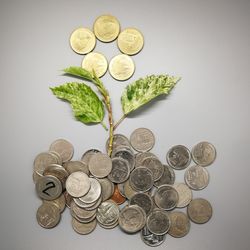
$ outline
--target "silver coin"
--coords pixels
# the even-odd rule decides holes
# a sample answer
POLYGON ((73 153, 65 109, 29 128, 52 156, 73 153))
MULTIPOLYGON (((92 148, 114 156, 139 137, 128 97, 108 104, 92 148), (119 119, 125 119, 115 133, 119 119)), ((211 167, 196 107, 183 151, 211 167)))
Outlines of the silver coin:
POLYGON ((177 205, 178 208, 181 208, 186 206, 191 202, 192 198, 192 191, 186 184, 182 183, 175 183, 173 186, 176 190, 178 193, 179 199, 177 205))
POLYGON ((129 180, 130 182, 131 187, 136 191, 146 192, 152 188, 154 182, 153 177, 151 170, 145 167, 137 167, 131 172, 129 180))
POLYGON ((96 153, 90 158, 89 163, 89 170, 92 175, 98 178, 103 178, 109 175, 112 169, 112 162, 111 158, 107 155, 102 153, 96 153))
POLYGON ((160 208, 165 210, 169 210, 174 209, 177 205, 179 198, 178 193, 173 186, 169 185, 161 185, 156 191, 154 197, 155 204, 160 208))
POLYGON ((97 149, 91 149, 87 151, 82 155, 81 160, 82 161, 88 165, 89 161, 93 155, 97 154, 95 153, 100 153, 102 152, 97 149))
POLYGON ((125 185, 125 181, 124 183, 120 183, 116 186, 118 186, 118 189, 121 195, 126 198, 124 187, 125 185))
POLYGON ((170 219, 167 212, 163 210, 159 209, 154 209, 149 215, 147 218, 147 222, 146 223, 148 230, 152 233, 156 235, 163 235, 167 233, 170 227, 170 219))
POLYGON ((142 163, 142 166, 146 167, 151 170, 151 173, 152 171, 154 181, 155 181, 159 180, 162 176, 164 172, 164 168, 162 164, 159 159, 149 157, 145 159, 144 159, 142 163))
POLYGON ((78 171, 69 175, 66 181, 66 189, 69 194, 73 197, 79 198, 80 197, 84 196, 89 190, 91 185, 90 182, 89 178, 85 173, 78 171))
POLYGON ((112 195, 114 192, 114 184, 107 178, 101 178, 103 179, 98 179, 99 183, 101 184, 102 196, 102 200, 105 201, 109 199, 112 195))
POLYGON ((53 176, 51 176, 47 175, 49 176, 44 176, 38 179, 36 183, 36 191, 38 195, 41 199, 48 200, 54 200, 59 197, 62 193, 62 185, 59 179, 53 176))
POLYGON ((175 175, 174 170, 170 167, 166 165, 163 165, 164 169, 164 170, 163 174, 159 180, 154 182, 154 184, 156 187, 160 187, 161 185, 168 184, 170 185, 174 184, 175 180, 175 175))
POLYGON ((128 161, 130 169, 131 172, 134 168, 135 164, 135 158, 133 152, 130 150, 122 148, 122 149, 117 150, 113 155, 112 153, 112 158, 120 157, 121 158, 127 161, 128 161))
MULTIPOLYGON (((121 134, 114 134, 113 137, 113 151, 119 146, 125 146, 130 148, 130 143, 127 137, 121 134)), ((106 142, 106 152, 108 152, 109 142, 110 138, 108 138, 106 142)))
POLYGON ((86 173, 88 176, 89 174, 89 170, 87 164, 81 161, 68 161, 63 164, 63 166, 69 174, 73 173, 74 172, 80 171, 86 173))
POLYGON ((139 128, 135 130, 131 133, 130 140, 131 145, 136 151, 140 152, 144 152, 148 151, 152 149, 155 143, 155 138, 153 133, 149 129, 143 128, 139 128))
POLYGON ((112 169, 109 175, 108 174, 108 179, 115 183, 121 183, 126 181, 129 177, 130 172, 130 168, 128 163, 129 162, 121 158, 117 157, 116 157, 112 159, 112 169))
POLYGON ((152 210, 153 208, 153 202, 152 197, 145 193, 137 193, 132 197, 131 198, 129 202, 129 205, 136 205, 140 206, 145 212, 147 216, 152 210))
POLYGON ((33 177, 33 182, 36 183, 38 179, 42 177, 43 175, 34 171, 33 170, 32 179, 33 177))
POLYGON ((78 198, 83 202, 86 203, 92 203, 96 201, 100 198, 101 194, 101 184, 94 178, 89 178, 91 186, 89 190, 84 196, 78 198))
MULTIPOLYGON (((99 199, 91 206, 89 206, 85 207, 86 210, 90 210, 97 209, 100 205, 102 201, 102 194, 99 199)), ((88 205, 90 205, 89 203, 88 205)))
POLYGON ((158 157, 154 154, 151 152, 141 152, 143 153, 139 153, 135 154, 135 167, 139 167, 142 166, 142 162, 147 158, 154 158, 158 159, 158 157))
POLYGON ((132 196, 137 193, 132 187, 131 188, 130 182, 128 179, 124 184, 124 194, 127 199, 131 199, 132 196))
POLYGON ((76 215, 72 210, 71 213, 71 214, 73 218, 74 218, 81 223, 84 223, 85 224, 90 222, 94 220, 95 218, 96 220, 96 214, 95 214, 89 218, 81 218, 76 215))
POLYGON ((58 139, 51 143, 49 150, 57 152, 60 156, 63 162, 69 161, 73 156, 74 150, 73 145, 71 143, 64 139, 58 139))
POLYGON ((196 163, 201 166, 207 166, 213 163, 216 157, 216 150, 214 146, 211 143, 207 142, 201 142, 199 143, 193 147, 192 152, 192 157, 195 163, 196 163))
POLYGON ((86 203, 82 202, 79 198, 73 198, 73 199, 77 206, 78 206, 86 210, 93 210, 95 209, 101 204, 102 200, 102 196, 100 196, 98 200, 92 203, 86 203))
POLYGON ((119 220, 119 225, 125 232, 130 233, 135 233, 139 231, 145 226, 146 220, 146 214, 144 210, 140 207, 136 205, 129 205, 131 206, 126 206, 120 211, 119 220))
POLYGON ((43 203, 47 203, 56 205, 59 209, 61 214, 64 210, 66 205, 66 202, 64 194, 61 194, 57 199, 49 201, 47 200, 43 200, 43 203))
POLYGON ((66 204, 67 207, 70 208, 70 205, 73 199, 73 197, 69 194, 68 193, 66 190, 63 194, 65 198, 66 204))
POLYGON ((105 229, 112 229, 116 227, 119 223, 118 220, 113 224, 108 225, 104 225, 99 223, 100 226, 105 229))
POLYGON ((191 155, 189 149, 182 145, 177 145, 170 148, 170 149, 167 153, 167 154, 166 158, 169 165, 170 166, 177 170, 182 170, 184 169, 190 164, 191 160, 191 155))
POLYGON ((208 171, 204 168, 200 166, 196 165, 190 167, 185 171, 184 178, 186 183, 191 189, 196 190, 200 190, 206 188, 209 183, 209 175, 208 171))
POLYGON ((57 160, 57 164, 62 165, 63 163, 62 159, 59 153, 58 153, 54 151, 50 151, 48 152, 56 156, 57 160))
POLYGON ((153 247, 161 245, 165 240, 166 238, 166 234, 162 235, 156 235, 150 232, 146 226, 141 230, 141 238, 144 243, 149 246, 153 247))
POLYGON ((73 201, 72 201, 70 206, 71 214, 73 214, 77 216, 78 218, 85 219, 89 219, 93 217, 96 213, 97 210, 96 209, 92 210, 86 210, 76 205, 77 204, 73 201))
POLYGON ((75 232, 76 232, 80 234, 85 235, 91 233, 95 228, 97 224, 96 220, 95 219, 88 223, 82 223, 77 220, 74 218, 72 218, 72 226, 75 232))

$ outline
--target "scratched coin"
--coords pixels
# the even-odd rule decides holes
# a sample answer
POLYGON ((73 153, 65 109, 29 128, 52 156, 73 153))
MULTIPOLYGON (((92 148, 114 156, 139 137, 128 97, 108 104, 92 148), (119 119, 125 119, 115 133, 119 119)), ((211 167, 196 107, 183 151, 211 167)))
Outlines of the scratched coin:
POLYGON ((129 202, 129 205, 136 205, 140 206, 145 212, 147 216, 151 211, 152 210, 154 205, 153 202, 152 197, 145 193, 137 193, 132 197, 131 198, 129 202))
POLYGON ((68 173, 69 174, 73 173, 74 172, 80 171, 86 173, 88 176, 89 174, 89 172, 88 165, 82 161, 68 161, 64 163, 63 166, 68 173))
POLYGON ((162 176, 164 172, 164 168, 161 162, 157 158, 151 157, 147 157, 149 158, 144 159, 142 163, 142 167, 143 166, 147 168, 152 171, 154 181, 158 181, 162 176))
POLYGON ((72 218, 72 226, 75 232, 80 233, 78 234, 85 235, 91 233, 95 228, 97 223, 95 219, 90 222, 86 223, 82 223, 78 221, 78 220, 73 217, 72 218))
POLYGON ((91 149, 89 150, 88 150, 82 155, 81 160, 82 161, 86 164, 88 165, 89 161, 90 161, 91 157, 97 153, 102 153, 97 149, 91 149))
POLYGON ((101 195, 101 186, 99 182, 99 181, 94 178, 89 178, 90 182, 90 186, 91 184, 89 191, 83 196, 78 198, 83 202, 86 203, 92 203, 98 200, 101 195))
POLYGON ((150 232, 146 226, 141 230, 141 238, 144 243, 149 246, 153 247, 161 245, 165 240, 166 238, 166 234, 162 235, 156 235, 150 232))
POLYGON ((182 183, 175 183, 173 186, 176 190, 178 193, 179 199, 177 205, 178 208, 181 208, 186 206, 191 202, 192 198, 192 191, 186 184, 182 183))
POLYGON ((115 183, 122 183, 126 181, 129 177, 130 172, 130 168, 128 163, 129 162, 121 158, 117 157, 116 157, 112 159, 112 169, 108 176, 109 180, 110 180, 115 183))
POLYGON ((175 180, 175 175, 174 170, 170 167, 166 165, 163 165, 164 169, 164 170, 163 174, 159 180, 154 182, 154 184, 156 187, 160 187, 162 185, 166 184, 170 184, 170 185, 174 184, 175 180))

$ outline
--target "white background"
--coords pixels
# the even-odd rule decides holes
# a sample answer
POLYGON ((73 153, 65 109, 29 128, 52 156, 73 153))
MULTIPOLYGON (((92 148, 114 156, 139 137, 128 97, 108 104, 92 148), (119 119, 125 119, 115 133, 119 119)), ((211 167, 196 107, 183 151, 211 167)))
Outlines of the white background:
MULTIPOLYGON (((184 249, 201 250, 215 249, 226 250, 250 250, 249 217, 250 206, 249 189, 250 165, 249 161, 250 139, 249 127, 250 87, 249 75, 250 65, 250 0, 228 1, 224 0, 170 1, 129 1, 84 1, 27 1, 1 1, 0 3, 0 100, 1 120, 0 139, 1 143, 0 206, 0 250, 101 249, 143 249, 150 248, 143 244, 138 235, 127 235, 118 228, 111 230, 105 230, 99 227, 90 235, 82 236, 72 231, 69 210, 63 213, 61 222, 55 229, 45 230, 38 225, 35 217, 37 209, 41 202, 36 196, 32 178, 33 160, 38 153, 48 150, 50 143, 58 138, 64 138, 70 141, 75 147, 74 159, 80 159, 82 153, 91 148, 98 148, 103 151, 108 135, 100 125, 87 126, 74 119, 69 104, 59 100, 49 91, 49 86, 55 86, 74 79, 62 75, 60 70, 71 65, 80 65, 83 57, 74 53, 69 46, 69 34, 77 27, 82 26, 91 28, 96 17, 107 12, 118 17, 122 29, 133 26, 141 30, 145 37, 145 46, 139 54, 133 57, 136 65, 135 75, 128 81, 120 83, 112 79, 108 73, 102 78, 112 97, 115 121, 122 115, 120 96, 125 86, 132 81, 149 74, 166 73, 183 77, 170 95, 152 103, 124 121, 117 131, 129 137, 132 131, 138 127, 147 127, 155 133, 156 144, 152 151, 165 163, 166 151, 175 144, 183 144, 190 148, 201 140, 207 140, 215 144, 218 154, 215 163, 207 168, 211 178, 209 186, 200 192, 194 192, 194 197, 204 197, 211 202, 214 212, 212 219, 205 225, 192 224, 190 233, 182 239, 177 239, 167 236, 166 242, 157 248, 176 250, 184 249)), ((109 60, 118 53, 116 42, 105 44, 98 41, 95 51, 103 52, 109 60)), ((183 181, 183 171, 178 171, 176 181, 183 181)))

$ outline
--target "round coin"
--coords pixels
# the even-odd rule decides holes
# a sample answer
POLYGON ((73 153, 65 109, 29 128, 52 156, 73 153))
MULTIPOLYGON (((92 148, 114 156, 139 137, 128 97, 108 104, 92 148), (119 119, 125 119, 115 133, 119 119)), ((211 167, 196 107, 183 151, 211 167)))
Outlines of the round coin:
POLYGON ((144 43, 144 39, 142 34, 138 29, 132 28, 127 28, 120 33, 118 39, 118 46, 121 51, 122 52, 129 55, 133 55, 138 53, 143 47, 144 43))
POLYGON ((68 173, 70 174, 74 172, 80 171, 86 173, 88 176, 89 174, 89 170, 87 164, 82 161, 68 161, 63 164, 63 166, 68 173))
POLYGON ((97 153, 102 153, 97 149, 92 149, 88 150, 82 155, 81 160, 82 161, 88 165, 89 161, 93 155, 95 155, 97 153))
POLYGON ((131 172, 134 168, 135 164, 135 158, 133 153, 130 149, 117 147, 117 150, 114 151, 112 155, 112 158, 121 158, 127 161, 129 165, 130 170, 131 172))
POLYGON ((128 163, 129 162, 121 158, 117 157, 116 157, 112 159, 112 169, 109 175, 108 176, 109 180, 110 180, 115 183, 122 183, 126 181, 129 177, 130 172, 130 168, 128 163))
POLYGON ((166 238, 166 234, 162 235, 156 235, 150 232, 146 226, 141 230, 141 238, 144 243, 149 246, 153 247, 161 245, 165 240, 166 238))
POLYGON ((99 182, 99 181, 94 178, 89 178, 91 186, 88 192, 88 193, 83 196, 79 198, 82 202, 87 203, 92 203, 98 200, 101 195, 101 186, 99 182))
POLYGON ((152 171, 154 181, 155 181, 159 180, 162 176, 164 172, 164 168, 161 162, 157 158, 151 157, 147 157, 149 158, 144 159, 142 163, 142 167, 143 166, 147 168, 152 171))
POLYGON ((113 195, 114 191, 114 184, 107 178, 101 178, 103 179, 98 179, 99 183, 101 184, 102 196, 102 201, 106 201, 107 200, 113 195))
POLYGON ((113 194, 110 199, 117 203, 119 205, 123 204, 126 200, 127 199, 123 196, 121 194, 119 190, 118 185, 115 185, 114 191, 113 194))
POLYGON ((138 167, 142 166, 142 162, 147 158, 154 158, 158 159, 158 157, 154 154, 150 152, 141 152, 143 153, 139 153, 135 154, 135 167, 138 167))
POLYGON ((133 74, 135 70, 135 66, 133 60, 129 56, 122 54, 120 54, 112 58, 109 64, 109 71, 112 77, 117 80, 120 81, 124 81, 129 79, 133 74))
POLYGON ((166 165, 163 165, 164 169, 164 170, 163 174, 159 180, 154 182, 154 184, 156 187, 160 187, 161 185, 168 184, 170 185, 174 184, 175 180, 175 175, 174 170, 170 167, 166 165))
MULTIPOLYGON (((127 137, 121 134, 114 134, 113 137, 113 152, 117 147, 122 146, 130 147, 130 143, 127 137)), ((109 145, 110 139, 109 137, 106 142, 106 152, 108 152, 109 145)))
POLYGON ((173 186, 176 190, 178 193, 179 199, 177 205, 178 208, 181 208, 186 206, 191 202, 192 198, 192 191, 186 184, 182 183, 175 183, 173 186))
POLYGON ((130 182, 128 179, 124 184, 124 194, 127 199, 131 199, 132 196, 137 193, 132 187, 131 188, 130 182))
POLYGON ((151 211, 152 210, 154 205, 153 202, 152 198, 147 194, 145 193, 137 193, 132 197, 131 198, 129 202, 129 205, 136 205, 140 206, 145 212, 147 216, 151 211))
POLYGON ((187 211, 189 218, 194 222, 200 224, 207 223, 205 222, 209 221, 212 216, 212 207, 210 203, 206 200, 201 198, 196 198, 198 199, 193 199, 188 206, 187 211))
POLYGON ((82 223, 78 221, 78 220, 73 217, 72 218, 72 226, 75 232, 79 233, 80 234, 85 235, 90 233, 95 229, 96 225, 97 224, 96 219, 95 219, 88 223, 82 223))
POLYGON ((96 213, 96 209, 93 210, 89 210, 89 211, 82 208, 76 205, 77 204, 73 201, 72 200, 70 207, 71 210, 73 214, 74 214, 79 218, 84 219, 88 219, 93 217, 96 213))
POLYGON ((51 205, 51 203, 55 205, 59 208, 61 214, 64 210, 66 205, 66 200, 64 194, 60 195, 57 199, 50 201, 45 200, 42 202, 46 203, 50 203, 51 205))

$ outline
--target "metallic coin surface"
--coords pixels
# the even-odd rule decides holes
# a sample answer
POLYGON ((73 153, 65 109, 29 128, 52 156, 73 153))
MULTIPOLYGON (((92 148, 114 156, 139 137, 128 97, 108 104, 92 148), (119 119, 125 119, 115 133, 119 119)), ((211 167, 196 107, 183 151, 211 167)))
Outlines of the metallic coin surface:
POLYGON ((45 203, 47 203, 56 205, 59 209, 59 210, 61 214, 64 210, 66 205, 66 200, 64 194, 60 195, 57 199, 49 201, 45 200, 42 201, 45 203))
POLYGON ((163 235, 167 233, 170 227, 170 219, 167 212, 163 210, 155 208, 152 212, 151 212, 147 218, 147 220, 146 224, 149 231, 154 234, 159 235, 163 235))
POLYGON ((207 166, 213 163, 216 157, 216 151, 215 146, 208 142, 201 142, 199 143, 193 147, 192 152, 192 157, 195 163, 196 163, 201 166, 207 166))
POLYGON ((95 228, 97 224, 96 219, 95 219, 88 223, 82 223, 77 220, 73 217, 72 218, 72 226, 75 232, 79 233, 80 234, 85 235, 91 233, 95 228))
POLYGON ((131 206, 126 206, 120 211, 119 220, 119 225, 125 232, 130 233, 135 233, 142 229, 145 225, 146 221, 146 214, 144 210, 140 207, 137 205, 129 205, 131 206))
POLYGON ((181 208, 186 206, 191 202, 193 195, 192 196, 192 191, 186 184, 182 183, 175 183, 173 186, 176 190, 178 193, 179 199, 177 205, 178 208, 181 208))
POLYGON ((71 212, 79 218, 82 219, 89 219, 93 217, 96 213, 97 210, 96 209, 92 210, 89 210, 89 211, 82 208, 76 205, 77 204, 73 201, 72 201, 70 206, 71 212))
POLYGON ((197 199, 193 199, 188 206, 187 211, 189 217, 192 221, 196 223, 201 224, 208 222, 212 216, 212 207, 210 203, 206 200, 202 198, 195 198, 197 199))
POLYGON ((132 58, 128 56, 123 54, 120 54, 112 58, 109 64, 109 71, 112 77, 117 80, 120 81, 124 81, 129 79, 133 74, 135 70, 135 66, 133 61, 132 58))
POLYGON ((124 184, 124 194, 127 199, 131 199, 132 196, 138 192, 136 191, 131 187, 130 182, 128 179, 124 184))
POLYGON ((92 203, 98 200, 101 195, 101 185, 98 180, 97 180, 94 178, 89 178, 91 186, 88 192, 83 196, 79 198, 82 202, 87 203, 92 203))
POLYGON ((90 222, 94 220, 95 218, 96 220, 96 213, 92 216, 88 218, 81 218, 76 215, 72 209, 70 212, 73 218, 74 218, 81 223, 84 223, 85 224, 90 222))
POLYGON ((168 184, 170 185, 174 184, 175 180, 175 175, 174 170, 170 167, 166 165, 163 165, 164 169, 164 170, 163 174, 159 180, 154 182, 154 184, 156 187, 160 187, 161 185, 168 184))
POLYGON ((134 168, 135 164, 135 159, 133 151, 129 150, 131 149, 126 148, 126 149, 122 147, 123 148, 117 147, 117 150, 114 151, 112 155, 112 158, 118 157, 123 159, 127 161, 129 165, 130 169, 131 172, 134 168))
POLYGON ((122 183, 126 181, 129 177, 130 172, 130 168, 128 163, 129 162, 121 158, 117 157, 116 157, 112 159, 112 169, 109 175, 108 176, 109 180, 110 180, 115 183, 122 183))
POLYGON ((154 197, 155 204, 160 208, 165 210, 169 210, 174 209, 177 205, 179 198, 178 193, 175 189, 175 188, 170 185, 161 185, 156 191, 154 197))
MULTIPOLYGON (((121 146, 125 146, 130 148, 130 143, 127 137, 121 134, 114 134, 113 137, 113 152, 117 147, 121 146)), ((108 150, 110 138, 108 138, 106 142, 106 152, 108 152, 108 150)))
POLYGON ((62 163, 62 159, 60 155, 60 154, 54 151, 49 151, 49 153, 55 155, 57 159, 57 164, 62 165, 63 161, 62 163))
POLYGON ((113 195, 114 191, 114 184, 107 178, 101 178, 103 179, 98 179, 99 183, 101 184, 102 196, 102 201, 106 201, 107 200, 113 195))
POLYGON ((59 179, 53 176, 51 176, 47 175, 49 176, 44 176, 38 179, 36 183, 36 190, 37 194, 41 199, 48 200, 54 200, 59 197, 62 193, 62 185, 59 179))
POLYGON ((118 219, 115 223, 108 225, 104 225, 99 223, 99 225, 103 228, 108 229, 112 229, 116 227, 119 223, 118 224, 118 219))
POLYGON ((166 158, 169 165, 170 166, 177 170, 181 170, 184 169, 190 164, 191 160, 191 155, 189 149, 182 145, 177 145, 170 148, 170 149, 167 153, 167 154, 166 158))
POLYGON ((153 175, 150 169, 149 169, 145 167, 137 167, 131 172, 129 180, 130 182, 131 187, 136 191, 146 192, 152 188, 154 182, 153 175))
POLYGON ((152 197, 145 193, 137 193, 132 197, 131 198, 129 202, 129 205, 136 205, 140 206, 145 212, 147 216, 152 210, 154 205, 153 202, 152 197))
POLYGON ((36 183, 39 178, 43 176, 43 175, 35 171, 33 171, 32 178, 34 183, 36 183))
POLYGON ((143 47, 144 43, 144 39, 142 34, 138 29, 132 28, 127 28, 120 33, 118 37, 118 46, 121 51, 122 52, 129 55, 133 55, 138 53, 143 47))
POLYGON ((106 58, 103 54, 95 52, 91 52, 84 57, 82 63, 82 68, 83 68, 91 72, 94 70, 95 73, 98 78, 102 77, 106 72, 108 68, 108 63, 106 58))
POLYGON ((139 153, 135 154, 135 167, 139 167, 142 166, 142 162, 147 158, 154 158, 158 159, 158 157, 154 154, 150 152, 142 152, 144 153, 139 153))
POLYGON ((150 130, 146 128, 137 128, 137 129, 133 131, 130 137, 130 141, 131 145, 136 151, 140 152, 144 152, 148 151, 152 149, 155 143, 155 139, 154 135, 151 130, 150 130))
POLYGON ((174 237, 178 238, 183 237, 189 232, 190 228, 190 221, 188 217, 185 213, 178 211, 174 211, 168 214, 171 222, 170 225, 170 227, 168 233, 169 234, 174 237))
POLYGON ((125 183, 126 182, 117 184, 118 189, 120 194, 124 197, 126 198, 125 192, 124 189, 125 183))
POLYGON ((38 209, 36 214, 36 218, 38 222, 39 225, 45 228, 52 228, 56 226, 59 222, 61 217, 59 209, 55 204, 43 203, 38 209))
POLYGON ((96 40, 95 36, 91 30, 87 28, 83 28, 81 27, 76 29, 72 32, 72 33, 70 37, 70 43, 72 50, 79 54, 86 54, 92 51, 94 48, 96 44, 96 40))
POLYGON ((93 29, 94 31, 95 36, 101 41, 104 42, 110 42, 116 39, 117 38, 120 31, 120 26, 119 22, 116 17, 109 15, 104 15, 100 16, 95 20, 93 29))
POLYGON ((73 173, 74 172, 80 171, 85 173, 85 174, 89 175, 89 170, 87 164, 82 161, 68 161, 64 163, 63 166, 68 173, 69 174, 73 173))
POLYGON ((160 161, 161 160, 157 160, 159 159, 152 157, 154 158, 149 157, 149 158, 144 159, 142 163, 142 167, 143 166, 147 168, 152 171, 154 181, 155 181, 159 180, 162 176, 164 172, 164 167, 160 161))
POLYGON ((82 161, 88 165, 89 161, 93 155, 95 155, 97 153, 102 153, 97 149, 92 149, 88 150, 82 155, 81 160, 82 161))
POLYGON ((69 175, 66 181, 66 189, 69 194, 73 197, 79 198, 80 197, 84 196, 89 190, 91 186, 91 184, 89 178, 85 173, 78 171, 69 175))
POLYGON ((123 204, 126 200, 127 199, 123 196, 121 194, 118 188, 118 185, 115 185, 114 191, 113 194, 110 199, 114 201, 115 203, 119 205, 123 204))
POLYGON ((73 197, 69 194, 68 193, 66 190, 63 194, 65 198, 66 204, 67 207, 70 208, 70 205, 73 199, 73 197))
POLYGON ((156 235, 150 232, 146 226, 141 230, 141 238, 144 243, 149 246, 153 247, 161 245, 165 240, 166 238, 166 234, 162 235, 156 235))
POLYGON ((102 196, 100 196, 98 200, 92 203, 86 203, 80 200, 80 198, 73 198, 73 199, 77 206, 78 206, 86 210, 93 210, 95 209, 101 204, 102 200, 102 196))
POLYGON ((112 169, 112 161, 108 155, 101 153, 95 153, 90 159, 88 164, 90 173, 94 176, 98 178, 103 178, 109 175, 112 169))
POLYGON ((60 156, 62 160, 62 162, 64 162, 68 161, 73 157, 74 151, 73 145, 71 143, 64 139, 56 139, 50 146, 50 151, 54 151, 58 153, 60 156))
POLYGON ((191 189, 196 190, 200 190, 206 188, 209 183, 209 175, 208 171, 204 168, 200 166, 196 165, 190 167, 185 171, 184 178, 186 183, 191 189))

